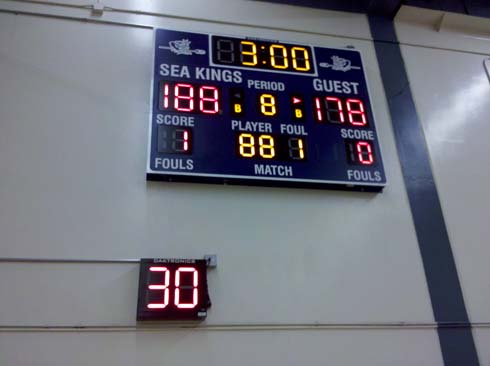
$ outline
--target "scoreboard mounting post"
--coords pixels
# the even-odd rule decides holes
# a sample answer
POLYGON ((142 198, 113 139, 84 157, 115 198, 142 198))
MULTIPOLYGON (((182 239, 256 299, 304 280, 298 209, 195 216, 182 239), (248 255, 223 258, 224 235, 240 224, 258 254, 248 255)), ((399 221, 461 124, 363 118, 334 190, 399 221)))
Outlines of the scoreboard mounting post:
POLYGON ((191 181, 195 182, 314 188, 330 188, 350 190, 381 191, 386 181, 361 54, 353 49, 336 49, 254 38, 195 33, 158 29, 155 32, 155 48, 152 90, 152 108, 150 120, 147 176, 148 180, 191 181))

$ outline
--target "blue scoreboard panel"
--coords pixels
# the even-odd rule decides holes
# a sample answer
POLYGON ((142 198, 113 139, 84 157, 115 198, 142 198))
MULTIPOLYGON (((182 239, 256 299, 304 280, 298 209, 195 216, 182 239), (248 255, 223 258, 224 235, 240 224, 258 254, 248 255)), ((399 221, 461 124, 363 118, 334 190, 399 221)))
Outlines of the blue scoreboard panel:
POLYGON ((152 90, 152 111, 150 120, 147 176, 148 180, 157 180, 316 188, 333 188, 351 190, 380 191, 386 182, 364 70, 360 53, 351 49, 336 49, 257 38, 195 33, 158 29, 155 33, 155 51, 152 90))

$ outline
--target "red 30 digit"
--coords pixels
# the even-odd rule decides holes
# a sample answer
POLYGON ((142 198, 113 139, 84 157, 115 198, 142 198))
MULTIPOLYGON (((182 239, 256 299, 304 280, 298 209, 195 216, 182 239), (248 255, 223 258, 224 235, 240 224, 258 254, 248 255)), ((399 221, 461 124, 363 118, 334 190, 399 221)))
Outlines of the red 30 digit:
POLYGON ((149 290, 156 291, 163 291, 162 298, 163 301, 159 303, 150 303, 146 306, 150 309, 163 309, 168 305, 169 301, 169 295, 170 289, 169 291, 170 275, 170 271, 165 267, 159 267, 155 266, 150 268, 150 272, 158 272, 162 273, 163 277, 162 283, 156 284, 150 284, 148 287, 149 290))
POLYGON ((185 308, 190 309, 194 308, 197 304, 198 300, 198 272, 195 268, 191 267, 179 267, 176 272, 175 283, 175 293, 174 304, 179 308, 185 308), (181 277, 183 273, 190 273, 192 276, 192 288, 181 288, 181 277), (181 291, 192 291, 192 303, 182 303, 180 300, 181 291))

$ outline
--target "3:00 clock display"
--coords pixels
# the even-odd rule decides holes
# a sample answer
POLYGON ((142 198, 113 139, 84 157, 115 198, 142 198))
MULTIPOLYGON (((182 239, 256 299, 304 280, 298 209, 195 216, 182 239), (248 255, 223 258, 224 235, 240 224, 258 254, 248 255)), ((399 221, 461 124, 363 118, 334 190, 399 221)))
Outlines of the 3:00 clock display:
POLYGON ((213 50, 212 59, 215 64, 270 70, 294 72, 309 74, 313 74, 315 71, 312 58, 311 48, 308 46, 295 45, 276 42, 268 42, 263 40, 241 39, 229 37, 216 36, 212 36, 212 42, 213 50))

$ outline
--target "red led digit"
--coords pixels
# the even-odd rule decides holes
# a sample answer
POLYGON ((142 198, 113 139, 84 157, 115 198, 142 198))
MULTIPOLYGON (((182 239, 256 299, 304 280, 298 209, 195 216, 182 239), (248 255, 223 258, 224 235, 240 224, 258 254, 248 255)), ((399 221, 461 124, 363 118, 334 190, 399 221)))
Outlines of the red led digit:
POLYGON ((175 95, 174 104, 174 108, 179 111, 190 112, 194 110, 194 91, 193 86, 189 84, 177 83, 174 88, 174 97, 175 95), (187 89, 187 95, 182 95, 181 89, 187 89), (183 101, 187 101, 187 106, 181 105, 183 101))
POLYGON ((218 88, 211 86, 202 86, 199 90, 199 107, 202 112, 208 114, 214 114, 218 113, 219 109, 218 96, 218 88), (211 92, 212 96, 205 96, 206 92, 211 92), (212 108, 206 108, 206 105, 210 105, 212 102, 212 108))
POLYGON ((326 97, 325 100, 325 104, 327 111, 327 115, 328 119, 330 122, 339 123, 344 123, 345 120, 341 101, 339 98, 335 97, 326 97), (330 108, 329 106, 329 102, 334 102, 337 104, 336 108, 330 108), (338 113, 339 115, 339 119, 332 118, 331 114, 333 114, 334 113, 338 113))
POLYGON ((166 82, 164 85, 163 108, 168 108, 169 104, 169 86, 166 82))
POLYGON ((315 99, 316 117, 318 121, 322 121, 323 120, 323 116, 322 114, 320 98, 315 98, 315 99))
POLYGON ((174 152, 185 152, 189 151, 190 142, 189 139, 190 135, 188 130, 179 128, 178 128, 173 131, 172 138, 172 148, 174 152))
POLYGON ((169 288, 168 288, 170 281, 170 271, 165 267, 149 267, 150 272, 159 272, 163 273, 163 283, 157 284, 150 284, 148 287, 149 290, 156 291, 163 291, 163 302, 159 303, 150 303, 146 306, 150 309, 163 309, 168 305, 169 301, 169 288))
POLYGON ((368 123, 367 122, 362 101, 355 99, 348 99, 346 102, 347 105, 349 121, 352 125, 357 126, 364 126, 368 123), (359 109, 353 109, 353 108, 352 104, 357 105, 359 109), (360 116, 361 120, 355 120, 355 116, 360 116))
POLYGON ((359 162, 364 165, 372 165, 374 161, 374 159, 372 151, 371 144, 365 141, 360 141, 356 143, 356 148, 359 162))
MULTIPOLYGON (((195 268, 191 267, 179 267, 176 272, 175 283, 175 295, 174 304, 179 308, 186 308, 190 309, 194 308, 197 304, 198 300, 198 272, 195 268), (188 289, 192 291, 192 303, 181 303, 180 301, 181 281, 180 276, 181 278, 181 273, 192 273, 193 278, 193 282, 192 289, 188 289)), ((182 288, 182 291, 187 290, 187 289, 182 288)))
POLYGON ((184 131, 184 137, 183 135, 184 141, 184 147, 183 145, 184 151, 188 151, 189 149, 189 134, 187 130, 184 131))

